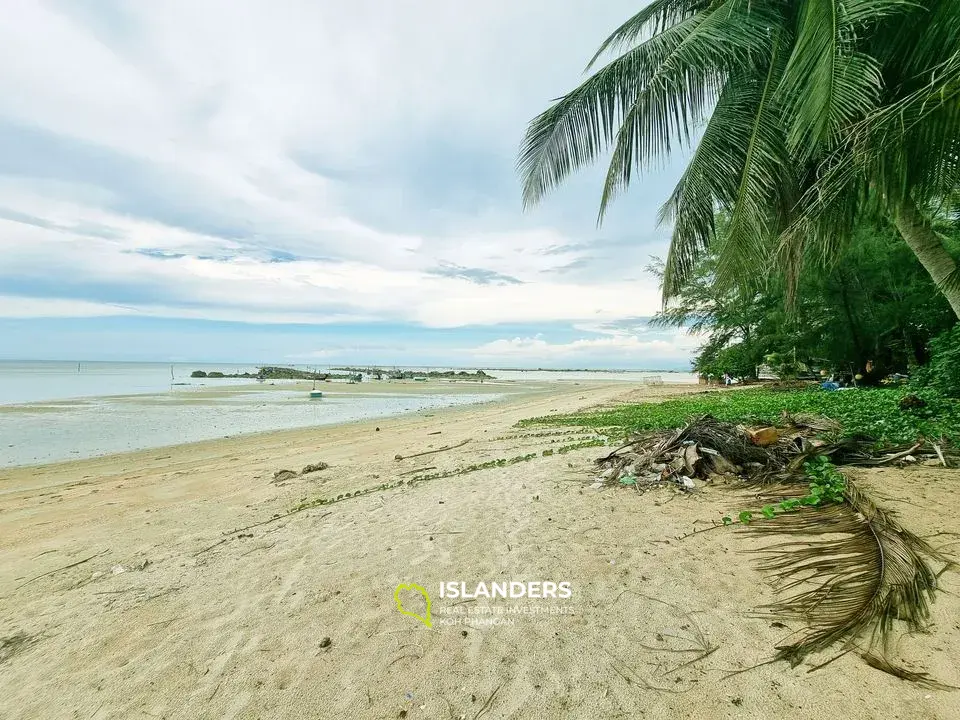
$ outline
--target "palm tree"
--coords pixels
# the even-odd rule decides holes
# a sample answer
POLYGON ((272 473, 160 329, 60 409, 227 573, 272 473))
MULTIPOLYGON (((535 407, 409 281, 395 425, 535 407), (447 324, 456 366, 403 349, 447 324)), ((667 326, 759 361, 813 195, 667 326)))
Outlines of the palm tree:
POLYGON ((960 315, 960 285, 955 264, 926 220, 927 213, 957 187, 960 143, 960 17, 954 0, 655 0, 621 26, 602 45, 587 71, 609 53, 615 57, 530 123, 517 163, 523 180, 525 206, 533 205, 574 171, 612 151, 600 204, 600 222, 611 201, 628 187, 634 175, 662 161, 678 148, 692 152, 685 172, 660 211, 659 222, 674 224, 663 280, 665 299, 676 294, 708 246, 718 250, 717 281, 732 283, 745 267, 757 272, 776 257, 794 277, 811 254, 829 257, 836 246, 848 239, 855 217, 869 207, 889 215, 960 315), (718 211, 730 219, 721 233, 714 222, 718 211))

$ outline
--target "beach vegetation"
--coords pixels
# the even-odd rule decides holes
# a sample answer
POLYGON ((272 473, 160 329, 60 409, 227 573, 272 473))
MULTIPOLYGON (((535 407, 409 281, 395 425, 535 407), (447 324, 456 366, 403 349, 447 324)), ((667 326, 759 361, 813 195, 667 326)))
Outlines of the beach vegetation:
POLYGON ((404 487, 410 487, 429 481, 453 477, 491 469, 506 467, 544 457, 549 457, 555 453, 562 454, 585 448, 603 446, 608 442, 607 437, 600 435, 587 440, 539 452, 532 452, 511 457, 498 458, 455 468, 433 472, 418 473, 407 479, 401 479, 340 494, 332 497, 304 498, 291 511, 297 511, 334 504, 338 502, 379 492, 383 492, 404 487))
POLYGON ((930 342, 930 354, 931 358, 929 364, 919 369, 912 381, 915 386, 923 388, 929 388, 944 396, 952 398, 960 398, 960 323, 950 330, 943 332, 930 342))
POLYGON ((895 387, 832 392, 825 392, 818 389, 778 391, 762 388, 751 388, 730 392, 707 392, 669 399, 656 403, 626 404, 609 409, 562 415, 558 414, 521 421, 520 426, 578 426, 615 433, 625 434, 681 427, 692 418, 708 415, 722 421, 760 425, 775 425, 785 413, 807 413, 827 417, 840 423, 839 436, 865 435, 874 438, 879 445, 894 445, 913 442, 920 438, 935 439, 945 438, 956 444, 960 442, 960 401, 929 392, 921 392, 926 405, 918 411, 901 409, 900 402, 908 393, 907 388, 895 387))
MULTIPOLYGON (((693 272, 670 303, 651 320, 653 326, 681 328, 704 339, 693 362, 695 373, 717 379, 728 373, 741 380, 756 378, 758 367, 765 365, 782 380, 804 374, 831 377, 863 375, 859 384, 878 384, 893 373, 909 374, 930 361, 934 338, 948 331, 957 321, 949 305, 923 267, 887 222, 863 222, 856 230, 857 241, 839 250, 834 263, 818 272, 802 275, 794 291, 795 296, 789 312, 786 306, 788 288, 782 277, 755 274, 728 288, 715 283, 719 254, 711 248, 697 262, 693 272)), ((936 351, 943 359, 935 375, 944 379, 957 376, 949 371, 949 339, 937 340, 936 351)), ((960 256, 960 226, 943 226, 945 245, 960 256)), ((662 280, 664 272, 663 262, 655 259, 648 269, 662 280)))

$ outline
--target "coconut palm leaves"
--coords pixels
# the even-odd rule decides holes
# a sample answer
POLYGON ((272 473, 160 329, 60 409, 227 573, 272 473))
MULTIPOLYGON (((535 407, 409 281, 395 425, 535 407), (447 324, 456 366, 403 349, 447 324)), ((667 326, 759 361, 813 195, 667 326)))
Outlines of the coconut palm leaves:
POLYGON ((780 515, 773 521, 752 523, 745 531, 774 535, 780 540, 762 550, 762 569, 774 574, 778 591, 786 596, 765 610, 779 618, 801 623, 805 627, 789 642, 778 647, 776 658, 797 665, 809 654, 821 651, 841 641, 851 647, 865 641, 867 652, 885 655, 895 622, 902 621, 911 632, 925 628, 938 578, 929 563, 947 561, 926 542, 901 527, 891 515, 877 507, 855 484, 848 481, 844 504, 780 515))
POLYGON ((792 150, 805 159, 815 157, 825 148, 829 147, 847 125, 859 119, 875 107, 879 99, 881 84, 880 64, 876 59, 858 50, 857 34, 864 24, 885 13, 894 11, 899 5, 888 0, 856 0, 841 3, 834 0, 802 0, 796 19, 796 38, 781 88, 786 118, 790 121, 789 141, 792 150))
POLYGON ((912 78, 914 89, 851 125, 844 140, 823 160, 820 177, 803 198, 795 225, 784 238, 785 244, 813 245, 821 254, 827 254, 849 234, 856 216, 868 200, 891 217, 905 239, 960 316, 960 276, 955 259, 949 254, 928 222, 927 215, 948 215, 955 203, 960 182, 960 54, 959 50, 923 78, 912 78))
POLYGON ((673 222, 674 229, 664 277, 664 296, 675 295, 698 259, 715 239, 714 213, 721 209, 731 217, 722 241, 718 279, 732 281, 741 269, 762 270, 785 238, 780 257, 792 257, 796 269, 811 231, 828 254, 830 242, 843 242, 851 216, 861 211, 866 186, 898 183, 900 197, 922 196, 921 206, 957 187, 959 105, 954 100, 953 53, 960 53, 960 21, 953 0, 655 0, 606 39, 588 70, 606 53, 617 56, 530 123, 517 164, 523 180, 525 206, 534 204, 572 172, 610 152, 610 162, 600 202, 600 221, 610 204, 638 174, 691 142, 699 130, 703 132, 686 171, 661 211, 660 222, 673 222))
MULTIPOLYGON (((678 145, 688 145, 694 129, 707 117, 719 93, 723 77, 745 59, 768 52, 767 15, 749 11, 749 0, 728 0, 712 3, 712 9, 693 14, 672 24, 627 51, 592 75, 589 79, 531 122, 517 163, 524 180, 524 204, 532 206, 573 171, 596 159, 601 152, 618 147, 618 162, 604 191, 609 201, 635 168, 663 159, 678 145)), ((616 48, 634 33, 642 32, 645 22, 638 22, 636 27, 623 28, 606 42, 616 48)), ((689 1, 688 6, 705 5, 689 1)), ((685 5, 679 0, 671 5, 685 5)))

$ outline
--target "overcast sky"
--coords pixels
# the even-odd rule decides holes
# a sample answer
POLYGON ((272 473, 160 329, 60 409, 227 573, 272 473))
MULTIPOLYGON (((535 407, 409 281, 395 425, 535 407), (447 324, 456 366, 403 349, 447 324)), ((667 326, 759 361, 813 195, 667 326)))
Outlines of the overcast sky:
POLYGON ((665 250, 667 232, 655 227, 655 212, 679 174, 679 165, 646 176, 616 206, 599 231, 595 223, 603 168, 578 176, 537 210, 522 213, 514 159, 527 121, 582 79, 583 66, 606 35, 643 4, 643 0, 487 0, 480 2, 424 0, 0 0, 0 325, 0 358, 123 359, 598 367, 686 367, 697 338, 647 328, 645 321, 660 306, 657 282, 642 268, 665 250))

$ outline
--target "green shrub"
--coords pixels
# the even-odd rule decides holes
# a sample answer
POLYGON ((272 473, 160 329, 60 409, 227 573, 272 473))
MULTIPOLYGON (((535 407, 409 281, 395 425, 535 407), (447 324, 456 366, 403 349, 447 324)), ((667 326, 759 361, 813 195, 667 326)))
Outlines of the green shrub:
POLYGON ((876 439, 882 444, 914 443, 919 437, 936 438, 943 436, 960 445, 960 401, 942 397, 928 389, 921 392, 926 403, 923 413, 902 411, 899 404, 907 388, 867 389, 831 392, 812 390, 777 392, 757 388, 732 392, 695 394, 655 403, 617 406, 611 409, 567 415, 554 415, 521 421, 520 425, 577 426, 598 429, 604 428, 630 432, 639 432, 679 427, 692 418, 709 414, 722 421, 762 424, 775 424, 781 421, 781 413, 813 413, 837 420, 843 426, 843 435, 866 434, 876 439))
POLYGON ((935 337, 929 344, 931 358, 930 362, 915 373, 915 384, 931 388, 940 394, 947 397, 960 398, 960 323, 951 329, 935 337))

